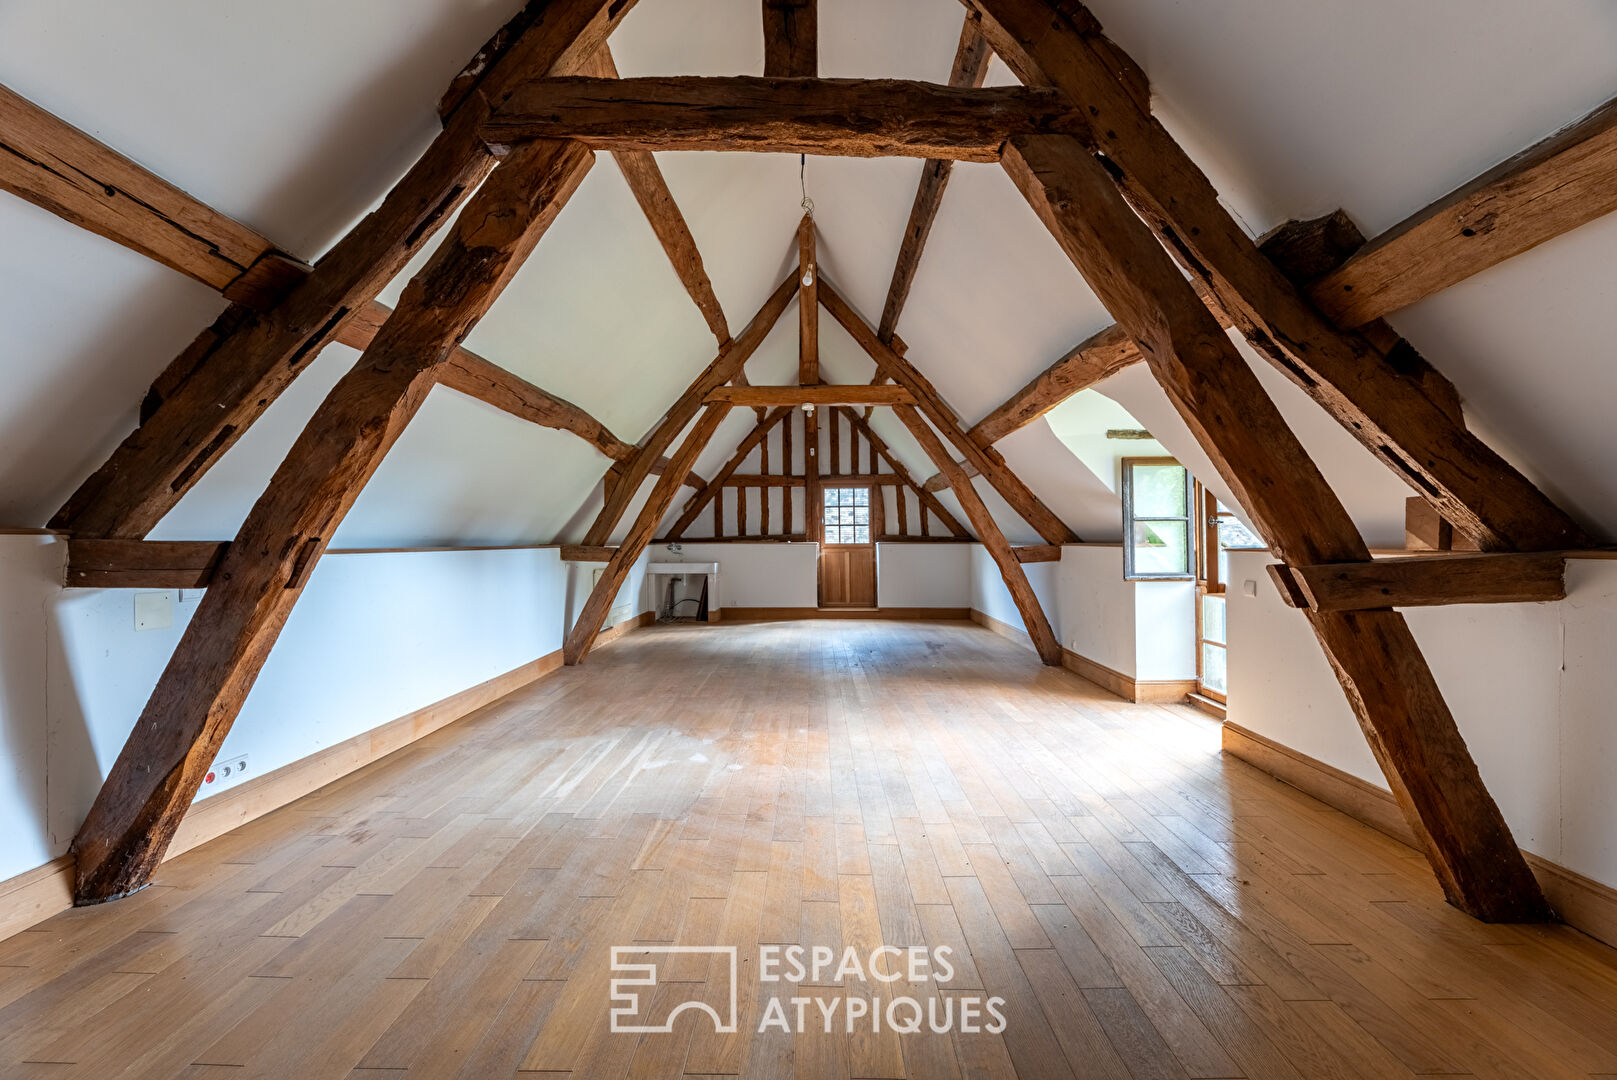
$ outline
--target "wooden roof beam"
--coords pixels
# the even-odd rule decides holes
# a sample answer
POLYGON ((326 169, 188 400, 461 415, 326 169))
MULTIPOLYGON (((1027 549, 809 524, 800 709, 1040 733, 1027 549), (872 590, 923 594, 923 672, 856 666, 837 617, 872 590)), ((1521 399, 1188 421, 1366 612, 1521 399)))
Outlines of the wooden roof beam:
POLYGON ((901 80, 842 80, 680 76, 608 80, 573 77, 537 79, 526 84, 484 126, 489 145, 500 146, 535 138, 575 138, 598 149, 744 151, 865 157, 900 156, 996 162, 1006 139, 1016 134, 1077 132, 1086 128, 1085 118, 1059 92, 1040 87, 961 88, 901 80))
POLYGON ((4 86, 0 86, 0 188, 78 225, 166 265, 256 310, 264 310, 308 273, 307 265, 282 251, 255 230, 215 210, 4 86))
POLYGON ((709 402, 722 401, 736 406, 763 407, 813 405, 818 407, 914 404, 914 399, 904 387, 896 386, 845 385, 819 384, 798 386, 750 385, 745 387, 727 386, 716 388, 705 398, 709 402))
POLYGON ((1578 121, 1449 193, 1370 241, 1342 264, 1310 285, 1307 291, 1317 307, 1341 327, 1358 327, 1452 286, 1462 280, 1617 209, 1617 100, 1612 100, 1578 121))
POLYGON ((407 286, 399 305, 358 363, 338 382, 303 430, 224 555, 200 604, 73 843, 77 864, 76 904, 111 901, 146 886, 160 861, 316 564, 349 509, 436 383, 437 370, 508 283, 594 162, 594 155, 577 143, 539 143, 517 152, 484 183, 426 266, 407 286))
POLYGON ((1274 565, 1268 567, 1287 605, 1311 611, 1332 612, 1456 604, 1548 602, 1565 599, 1565 557, 1559 553, 1488 553, 1406 557, 1331 565, 1294 566, 1274 565))
MULTIPOLYGON (((1102 162, 1076 140, 1061 137, 1013 140, 1003 165, 1102 303, 1139 343, 1156 378, 1251 520, 1276 553, 1290 566, 1370 562, 1370 553, 1344 508, 1241 356, 1153 234, 1125 201, 1102 162)), ((1354 612, 1309 611, 1308 618, 1411 825, 1423 837, 1431 864, 1451 904, 1488 921, 1535 921, 1550 918, 1551 912, 1502 815, 1483 783, 1443 695, 1401 613, 1385 609, 1354 612)))
POLYGON ((800 385, 811 386, 819 384, 819 323, 817 243, 812 214, 805 212, 800 220, 797 234, 799 286, 798 298, 799 312, 799 353, 798 380, 800 385))
POLYGON ((770 78, 813 78, 818 75, 817 0, 762 0, 762 17, 765 52, 764 74, 770 78))
POLYGON ((1403 341, 1387 349, 1333 325, 1261 251, 1222 205, 1208 179, 1149 111, 1149 106, 1118 73, 1121 51, 1101 34, 1098 24, 1079 0, 972 0, 991 45, 1027 86, 1059 86, 1093 121, 1079 136, 1090 151, 1104 156, 1107 173, 1195 280, 1200 281, 1253 345, 1416 490, 1431 499, 1445 516, 1486 550, 1547 550, 1587 544, 1582 529, 1507 462, 1469 431, 1451 411, 1448 385, 1403 341))
MULTIPOLYGON (((952 170, 953 160, 936 158, 925 163, 907 224, 878 328, 878 337, 884 342, 891 343, 921 259, 922 253, 939 210, 952 170)), ((993 54, 980 30, 980 15, 967 11, 948 85, 960 88, 980 88, 985 80, 993 54)))

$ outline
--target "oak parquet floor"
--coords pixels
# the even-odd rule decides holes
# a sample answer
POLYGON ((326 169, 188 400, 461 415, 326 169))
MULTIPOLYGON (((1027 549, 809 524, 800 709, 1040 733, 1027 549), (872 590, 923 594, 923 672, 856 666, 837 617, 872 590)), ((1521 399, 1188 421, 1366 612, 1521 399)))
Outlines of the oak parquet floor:
MULTIPOLYGON (((1327 1078, 1470 1076, 1537 1079, 1617 1075, 1617 953, 1565 928, 1480 926, 1446 906, 1420 856, 1218 751, 1217 726, 1185 708, 1128 705, 974 625, 847 620, 651 629, 162 867, 153 888, 115 905, 68 912, 0 943, 0 1076, 250 1078, 722 1077, 1327 1078), (608 1025, 612 946, 736 945, 738 1031, 722 1032, 693 1010, 663 1033, 615 1034, 608 1025), (932 982, 887 953, 891 984, 826 965, 795 983, 760 981, 760 947, 795 943, 837 958, 886 946, 952 949, 953 978, 932 982), (1001 997, 1005 1029, 898 1032, 863 1017, 846 1031, 847 996, 883 1012, 904 997, 957 1019, 980 997, 1001 997), (804 1030, 759 1029, 775 998, 794 1024, 792 997, 803 999, 804 1030)), ((653 1021, 687 999, 725 1007, 728 960, 703 954, 665 955, 642 1004, 653 1021)))

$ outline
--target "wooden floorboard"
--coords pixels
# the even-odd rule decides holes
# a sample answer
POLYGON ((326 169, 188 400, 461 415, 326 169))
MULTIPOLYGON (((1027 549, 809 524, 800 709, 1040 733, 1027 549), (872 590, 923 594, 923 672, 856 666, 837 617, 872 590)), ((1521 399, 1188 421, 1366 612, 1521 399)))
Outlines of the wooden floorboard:
MULTIPOLYGON (((1420 855, 1220 752, 1217 723, 1187 707, 1128 704, 973 624, 808 620, 648 630, 161 867, 153 887, 117 904, 67 912, 0 943, 0 1077, 476 1077, 1141 1078, 1590 1077, 1617 1074, 1617 953, 1563 927, 1482 926, 1448 907, 1420 855), (611 948, 725 944, 737 948, 737 1032, 687 1010, 663 1033, 615 1034, 609 1025, 611 948), (952 949, 950 979, 916 978, 888 953, 891 984, 838 969, 849 946, 865 961, 880 946, 952 949), (797 982, 760 981, 761 947, 796 944, 835 959, 797 982), (909 997, 952 1029, 897 1033, 885 1017, 909 997), (802 1032, 760 1027, 776 998, 795 1027, 794 997, 806 999, 802 1032), (850 998, 884 1014, 879 1030, 865 1015, 846 1028, 850 998), (976 1001, 998 997, 1003 1031, 976 1001)), ((640 1001, 653 1024, 685 1000, 728 1006, 728 960, 690 953, 657 956, 659 982, 640 1001)))

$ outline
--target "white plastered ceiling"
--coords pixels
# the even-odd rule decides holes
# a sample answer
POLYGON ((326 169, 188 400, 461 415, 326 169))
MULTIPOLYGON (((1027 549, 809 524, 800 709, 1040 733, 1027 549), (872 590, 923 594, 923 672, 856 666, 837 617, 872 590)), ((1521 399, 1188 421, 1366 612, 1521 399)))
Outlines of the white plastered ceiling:
MULTIPOLYGON (((1091 0, 1095 14, 1151 75, 1158 110, 1252 233, 1341 206, 1371 235, 1617 93, 1617 8, 1600 0, 1309 0, 1091 0)), ((314 258, 377 201, 432 137, 441 89, 518 0, 286 0, 269 6, 162 0, 127 6, 88 0, 14 0, 0 8, 0 81, 302 257, 314 258)), ((224 304, 206 288, 7 195, 0 198, 0 526, 39 526, 132 427, 143 388, 224 304)), ((1391 318, 1459 389, 1478 430, 1605 539, 1617 535, 1617 427, 1608 420, 1617 385, 1610 349, 1617 222, 1588 225, 1391 318)), ((614 164, 604 156, 468 346, 588 410, 627 441, 639 440, 714 353, 716 344, 678 281, 614 164)), ((957 166, 899 328, 913 360, 970 425, 1109 318, 997 167, 957 166)), ((598 506, 606 458, 570 435, 536 428, 440 388, 384 463, 336 538, 344 546, 487 544, 577 540, 598 506)), ((798 159, 776 155, 664 154, 658 157, 736 334, 788 270, 800 196, 798 159)), ((870 321, 879 315, 922 163, 914 160, 808 160, 825 274, 870 321)), ((946 79, 963 12, 952 0, 820 0, 822 74, 946 79)), ((611 42, 623 74, 757 74, 763 64, 757 0, 641 0, 611 42)), ((333 345, 158 528, 160 538, 229 537, 299 430, 356 354, 333 345)), ((1253 357, 1260 376, 1374 545, 1399 544, 1405 487, 1286 381, 1253 357)), ((1020 477, 1087 540, 1116 538, 1116 498, 1040 421, 998 445, 1020 477)), ((1100 386, 1199 473, 1211 470, 1145 370, 1137 367, 1100 386)), ((794 379, 796 312, 791 308, 747 369, 755 384, 794 379)), ((862 383, 873 366, 829 318, 821 318, 824 378, 862 383)), ((697 465, 711 477, 754 421, 751 410, 736 410, 697 465)), ((873 425, 919 478, 934 471, 895 418, 879 409, 873 425)), ((987 502, 1014 541, 1036 538, 990 491, 987 502)))

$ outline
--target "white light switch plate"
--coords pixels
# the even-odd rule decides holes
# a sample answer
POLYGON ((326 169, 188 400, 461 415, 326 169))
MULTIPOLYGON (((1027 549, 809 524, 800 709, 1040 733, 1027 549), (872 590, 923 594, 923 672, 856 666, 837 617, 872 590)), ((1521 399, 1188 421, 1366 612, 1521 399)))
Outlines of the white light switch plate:
POLYGON ((171 590, 162 592, 138 593, 134 595, 134 627, 137 632, 157 630, 172 627, 174 622, 175 593, 171 590))
POLYGON ((1251 579, 1243 580, 1242 590, 1244 595, 1248 597, 1256 597, 1258 594, 1258 586, 1256 581, 1251 579))

